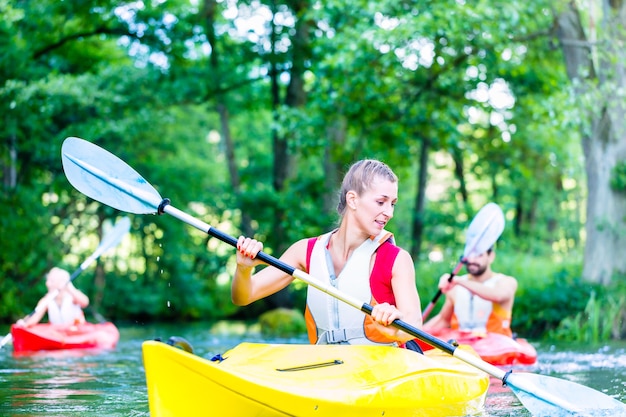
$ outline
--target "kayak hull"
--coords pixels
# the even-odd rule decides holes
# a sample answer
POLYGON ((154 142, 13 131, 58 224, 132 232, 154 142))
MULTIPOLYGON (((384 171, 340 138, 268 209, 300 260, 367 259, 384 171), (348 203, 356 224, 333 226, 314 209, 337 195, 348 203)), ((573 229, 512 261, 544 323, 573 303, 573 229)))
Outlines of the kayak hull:
POLYGON ((436 351, 423 355, 404 349, 376 346, 328 345, 300 345, 243 343, 222 355, 222 361, 212 361, 158 341, 145 341, 142 347, 151 417, 194 416, 271 417, 285 416, 348 417, 381 416, 464 416, 482 411, 489 384, 489 376, 449 355, 436 351))
MULTIPOLYGON (((537 359, 537 351, 525 338, 513 338, 497 333, 478 333, 449 329, 442 330, 429 330, 429 333, 438 338, 448 341, 453 341, 457 343, 471 346, 484 361, 497 366, 512 365, 532 365, 536 363, 537 359)), ((433 348, 421 342, 418 342, 424 351, 433 348)))
POLYGON ((47 323, 40 323, 29 327, 25 327, 13 325, 11 328, 14 352, 26 352, 71 349, 90 349, 94 348, 107 349, 115 348, 119 339, 119 332, 117 328, 113 323, 106 322, 104 323, 87 323, 69 326, 65 325, 55 325, 47 323))

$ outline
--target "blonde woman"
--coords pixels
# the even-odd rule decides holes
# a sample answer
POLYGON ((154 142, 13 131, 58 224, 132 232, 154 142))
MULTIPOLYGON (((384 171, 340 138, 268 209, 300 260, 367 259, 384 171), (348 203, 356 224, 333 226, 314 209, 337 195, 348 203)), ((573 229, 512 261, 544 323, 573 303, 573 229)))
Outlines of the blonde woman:
POLYGON ((40 299, 34 312, 30 315, 22 319, 18 320, 16 324, 27 327, 35 325, 41 321, 46 312, 48 315, 48 320, 51 324, 64 325, 73 325, 85 323, 83 309, 89 305, 89 298, 72 284, 69 272, 58 267, 54 267, 46 274, 46 284, 48 292, 45 296, 40 299))
MULTIPOLYGON (((384 162, 368 159, 359 161, 352 165, 343 180, 339 195, 338 212, 341 217, 339 227, 318 237, 307 238, 297 241, 282 254, 280 261, 307 272, 316 279, 329 283, 343 292, 372 305, 374 310, 370 316, 310 286, 308 290, 305 315, 310 343, 318 344, 366 344, 402 346, 414 337, 390 325, 396 318, 420 329, 422 323, 419 296, 416 288, 414 263, 409 253, 394 244, 393 237, 385 228, 393 216, 398 197, 398 178, 384 162)), ((278 269, 269 267, 253 274, 253 268, 261 263, 255 256, 263 249, 262 243, 254 239, 241 236, 238 240, 237 264, 231 287, 232 300, 237 305, 246 305, 277 292, 293 281, 293 277, 278 269)))

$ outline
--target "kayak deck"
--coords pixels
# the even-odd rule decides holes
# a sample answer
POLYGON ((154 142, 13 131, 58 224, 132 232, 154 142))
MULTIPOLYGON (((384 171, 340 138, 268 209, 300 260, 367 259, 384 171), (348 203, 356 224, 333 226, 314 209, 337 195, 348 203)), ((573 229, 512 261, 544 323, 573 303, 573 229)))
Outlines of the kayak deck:
POLYGON ((326 416, 330 417, 397 416, 463 416, 481 411, 489 385, 489 379, 486 374, 449 355, 436 351, 423 355, 404 349, 374 346, 334 345, 295 345, 242 343, 224 354, 221 361, 211 361, 160 342, 148 341, 142 345, 151 416, 219 415, 238 416, 326 416))

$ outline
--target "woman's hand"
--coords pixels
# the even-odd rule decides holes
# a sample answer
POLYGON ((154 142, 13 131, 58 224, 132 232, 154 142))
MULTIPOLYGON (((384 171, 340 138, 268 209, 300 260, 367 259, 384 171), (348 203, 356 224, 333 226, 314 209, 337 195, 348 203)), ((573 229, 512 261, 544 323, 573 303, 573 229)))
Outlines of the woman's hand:
POLYGON ((263 262, 256 259, 257 254, 262 251, 263 247, 262 243, 254 239, 240 236, 237 243, 237 257, 236 261, 238 266, 248 267, 251 268, 263 262))
POLYGON ((402 313, 395 307, 387 303, 382 303, 374 305, 371 316, 378 323, 387 326, 391 324, 394 320, 398 319, 402 319, 402 313))

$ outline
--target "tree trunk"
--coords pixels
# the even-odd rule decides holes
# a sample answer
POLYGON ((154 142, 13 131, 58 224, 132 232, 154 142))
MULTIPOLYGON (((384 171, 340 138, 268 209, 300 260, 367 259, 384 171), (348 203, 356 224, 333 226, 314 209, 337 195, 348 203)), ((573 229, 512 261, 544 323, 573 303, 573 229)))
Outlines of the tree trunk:
POLYGON ((8 145, 8 158, 7 165, 3 166, 4 191, 11 191, 15 190, 17 183, 17 162, 18 158, 17 147, 17 139, 15 133, 11 133, 7 141, 8 145))
POLYGON ((412 236, 411 255, 413 259, 417 260, 421 251, 422 242, 423 238, 424 226, 425 203, 428 171, 428 159, 430 147, 430 141, 426 138, 423 137, 421 141, 420 159, 418 169, 418 180, 413 221, 412 232, 412 236))
MULTIPOLYGON (((241 194, 241 183, 236 163, 235 148, 230 129, 230 123, 229 112, 226 100, 225 93, 219 93, 216 98, 216 110, 219 116, 221 136, 224 146, 232 190, 237 197, 241 194)), ((215 31, 215 13, 217 8, 217 4, 216 0, 205 0, 202 13, 205 23, 205 29, 209 43, 211 47, 211 53, 209 61, 209 65, 215 81, 218 87, 221 82, 220 51, 217 42, 217 37, 215 31)), ((246 210, 242 210, 240 227, 243 234, 251 237, 254 233, 251 217, 246 210)), ((240 202, 239 197, 236 201, 240 202)))
POLYGON ((324 186, 325 192, 323 198, 323 208, 324 214, 331 215, 336 212, 337 206, 337 190, 341 180, 340 173, 344 167, 340 166, 335 158, 333 158, 332 151, 334 147, 343 147, 346 141, 347 133, 347 120, 338 108, 337 113, 329 123, 325 131, 328 140, 324 150, 324 186))
POLYGON ((451 154, 454 164, 454 170, 455 176, 459 182, 459 193, 465 206, 467 205, 469 199, 468 194, 465 178, 464 172, 463 151, 458 147, 456 146, 452 148, 451 154))
MULTIPOLYGON (((296 19, 294 32, 291 38, 291 65, 289 83, 287 87, 284 105, 289 108, 303 107, 306 102, 306 94, 304 87, 305 64, 309 54, 310 43, 309 34, 309 23, 303 17, 309 6, 308 0, 289 1, 287 3, 296 19)), ((285 183, 293 174, 295 163, 295 157, 289 153, 289 143, 291 139, 291 133, 281 135, 274 131, 273 138, 273 153, 274 157, 273 172, 273 185, 275 193, 282 194, 285 190, 285 183)), ((275 214, 274 234, 279 245, 276 249, 280 252, 284 251, 291 242, 287 242, 285 227, 289 214, 285 212, 285 205, 278 205, 275 214)), ((274 108, 275 113, 280 108, 274 108)))
MULTIPOLYGON (((106 285, 105 271, 102 262, 98 261, 96 263, 94 282, 94 292, 89 306, 93 316, 95 317, 97 321, 102 321, 99 311, 101 309, 106 285)), ((103 231, 103 224, 105 217, 102 210, 98 210, 98 237, 98 241, 102 243, 103 231)))
POLYGON ((582 25, 580 13, 573 1, 557 17, 557 31, 565 59, 568 75, 573 82, 576 94, 582 98, 579 102, 593 102, 595 107, 582 110, 586 118, 581 132, 584 151, 588 193, 587 204, 586 239, 584 257, 583 278, 592 282, 608 284, 616 273, 626 273, 626 225, 624 219, 626 211, 626 196, 621 192, 613 190, 610 185, 610 180, 615 163, 626 160, 626 125, 623 98, 613 92, 623 91, 626 86, 626 79, 623 66, 626 58, 626 52, 623 48, 626 11, 626 6, 621 2, 603 0, 605 15, 603 33, 607 34, 598 44, 600 60, 596 74, 592 48, 596 46, 589 42, 582 25), (584 100, 589 95, 593 95, 593 100, 584 100))
MULTIPOLYGON (((309 0, 296 0, 287 3, 296 19, 294 33, 292 37, 290 78, 285 97, 285 106, 289 108, 302 107, 306 102, 306 94, 304 86, 305 63, 309 55, 309 23, 303 17, 309 7, 309 0)), ((273 187, 276 194, 283 195, 285 191, 285 184, 293 174, 295 164, 295 157, 289 153, 289 143, 291 139, 290 132, 283 135, 273 130, 273 187)), ((277 204, 274 216, 274 225, 273 229, 274 241, 278 243, 276 249, 280 254, 292 243, 287 238, 286 228, 289 217, 284 204, 277 204)), ((282 290, 268 297, 268 301, 277 307, 293 307, 293 302, 289 287, 282 290)), ((273 92, 274 100, 278 100, 278 70, 274 68, 273 92)), ((274 102, 274 114, 280 110, 279 103, 274 102)), ((276 40, 273 35, 272 40, 276 40)))

